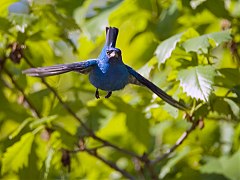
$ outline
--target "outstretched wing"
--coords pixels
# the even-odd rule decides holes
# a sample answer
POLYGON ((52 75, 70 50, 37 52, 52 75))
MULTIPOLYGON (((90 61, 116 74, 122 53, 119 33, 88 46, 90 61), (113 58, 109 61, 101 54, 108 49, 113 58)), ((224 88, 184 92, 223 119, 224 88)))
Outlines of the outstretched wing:
POLYGON ((131 74, 131 77, 129 79, 130 82, 129 83, 140 85, 142 85, 148 87, 148 88, 162 99, 171 105, 179 109, 183 110, 187 110, 188 108, 184 105, 181 103, 177 101, 167 94, 162 90, 154 84, 145 78, 137 72, 130 67, 126 65, 127 68, 129 73, 131 74))
POLYGON ((40 67, 27 69, 22 72, 30 76, 41 77, 51 76, 66 73, 72 71, 74 71, 85 74, 91 71, 92 67, 97 64, 97 60, 93 59, 92 60, 88 60, 86 61, 69 64, 61 64, 52 66, 44 67, 40 67))

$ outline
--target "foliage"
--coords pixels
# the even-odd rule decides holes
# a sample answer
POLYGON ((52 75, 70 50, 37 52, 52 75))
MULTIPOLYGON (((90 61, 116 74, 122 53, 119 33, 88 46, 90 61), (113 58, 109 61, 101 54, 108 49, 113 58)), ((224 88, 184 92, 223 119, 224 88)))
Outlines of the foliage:
POLYGON ((89 0, 56 1, 52 0, 20 0, 1 0, 0 5, 0 152, 0 179, 120 179, 124 178, 137 179, 224 179, 236 180, 240 178, 239 159, 240 155, 240 60, 239 49, 240 39, 239 32, 240 0, 218 0, 217 5, 215 1, 185 0, 159 0, 155 1, 135 0, 107 0, 103 1, 89 0), (128 86, 122 91, 114 92, 111 98, 96 100, 94 96, 95 89, 88 81, 86 76, 75 73, 70 73, 55 77, 40 79, 24 76, 21 71, 32 66, 43 66, 84 60, 97 57, 105 41, 105 29, 107 25, 116 26, 120 30, 117 45, 122 51, 124 62, 131 66, 175 98, 190 106, 188 113, 178 110, 165 103, 143 87, 128 86))

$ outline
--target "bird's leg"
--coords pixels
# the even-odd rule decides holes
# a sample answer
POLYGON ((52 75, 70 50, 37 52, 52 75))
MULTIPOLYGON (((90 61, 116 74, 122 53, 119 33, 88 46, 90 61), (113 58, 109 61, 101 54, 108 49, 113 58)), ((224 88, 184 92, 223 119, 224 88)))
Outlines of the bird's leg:
POLYGON ((112 94, 112 91, 109 91, 107 95, 106 94, 105 98, 109 98, 112 94))
POLYGON ((95 94, 95 96, 98 100, 100 98, 98 88, 97 88, 95 94))

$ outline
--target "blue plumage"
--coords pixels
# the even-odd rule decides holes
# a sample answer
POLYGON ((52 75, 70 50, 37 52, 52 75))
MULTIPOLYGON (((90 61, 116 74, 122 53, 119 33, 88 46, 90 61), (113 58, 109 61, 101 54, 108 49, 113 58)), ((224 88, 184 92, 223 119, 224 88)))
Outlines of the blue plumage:
POLYGON ((121 50, 115 47, 118 34, 118 29, 113 27, 106 27, 106 41, 105 45, 100 54, 98 58, 76 63, 68 64, 56 65, 47 67, 31 68, 22 72, 31 76, 42 77, 60 74, 72 71, 74 71, 85 74, 89 74, 89 79, 92 85, 97 88, 95 94, 96 98, 99 98, 99 93, 98 89, 100 89, 108 92, 108 94, 104 97, 109 98, 113 91, 119 90, 124 88, 129 83, 146 86, 148 88, 165 101, 175 107, 182 110, 188 109, 185 106, 168 95, 162 90, 128 66, 123 63, 121 54, 121 50))

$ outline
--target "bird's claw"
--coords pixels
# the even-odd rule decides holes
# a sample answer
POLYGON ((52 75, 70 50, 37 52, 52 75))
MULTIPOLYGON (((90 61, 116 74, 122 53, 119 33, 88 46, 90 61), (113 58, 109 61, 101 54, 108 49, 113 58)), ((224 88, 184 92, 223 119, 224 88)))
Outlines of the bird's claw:
POLYGON ((100 98, 98 89, 96 89, 95 96, 98 100, 100 98))
POLYGON ((112 94, 112 91, 108 92, 108 93, 105 97, 105 98, 109 98, 112 94))

